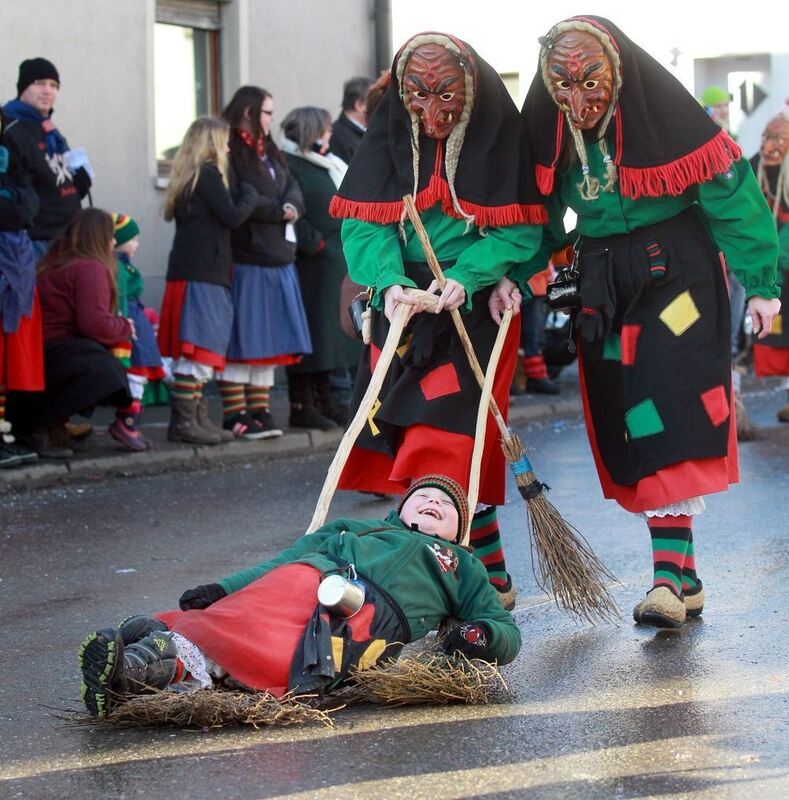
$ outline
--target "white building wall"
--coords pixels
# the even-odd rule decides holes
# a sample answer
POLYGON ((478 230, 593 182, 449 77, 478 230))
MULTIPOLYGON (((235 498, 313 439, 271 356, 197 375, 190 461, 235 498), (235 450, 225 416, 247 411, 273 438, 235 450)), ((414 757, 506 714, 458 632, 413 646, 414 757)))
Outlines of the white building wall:
MULTIPOLYGON (((0 7, 0 29, 3 33, 3 46, 0 50, 0 103, 15 97, 19 63, 24 59, 42 56, 53 62, 61 75, 61 90, 53 119, 73 147, 85 146, 96 174, 92 195, 95 206, 132 215, 140 223, 142 245, 136 261, 146 277, 146 301, 157 306, 162 293, 173 227, 161 218, 163 189, 157 186, 154 144, 153 28, 155 20, 155 0, 37 0, 33 3, 2 0, 0 7)), ((276 127, 290 107, 309 104, 323 105, 335 113, 339 107, 344 79, 357 74, 372 74, 374 58, 371 0, 349 0, 327 3, 316 0, 291 0, 287 4, 264 0, 231 0, 222 7, 221 57, 222 102, 226 102, 238 86, 246 82, 261 84, 274 94, 277 105, 276 127)))

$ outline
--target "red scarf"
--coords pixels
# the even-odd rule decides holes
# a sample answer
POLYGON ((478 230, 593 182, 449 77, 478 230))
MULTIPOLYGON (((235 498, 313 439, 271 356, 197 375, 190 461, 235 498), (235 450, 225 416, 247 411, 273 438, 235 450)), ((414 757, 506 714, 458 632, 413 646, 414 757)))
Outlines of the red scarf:
POLYGON ((253 138, 252 134, 247 131, 236 127, 235 132, 238 137, 247 147, 256 149, 258 157, 263 158, 264 154, 264 139, 262 136, 258 138, 256 143, 253 138))

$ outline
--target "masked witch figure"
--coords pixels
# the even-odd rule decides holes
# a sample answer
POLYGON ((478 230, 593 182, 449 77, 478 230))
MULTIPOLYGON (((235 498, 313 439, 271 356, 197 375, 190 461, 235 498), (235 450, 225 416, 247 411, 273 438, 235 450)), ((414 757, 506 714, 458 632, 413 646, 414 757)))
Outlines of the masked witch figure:
MULTIPOLYGON (((358 407, 378 359, 395 305, 414 302, 404 292, 404 287, 436 290, 422 247, 406 214, 402 197, 411 193, 447 280, 435 314, 414 311, 374 409, 350 456, 338 484, 341 489, 401 494, 416 476, 439 468, 468 489, 479 389, 447 311, 460 308, 479 361, 485 369, 497 331, 486 306, 497 280, 516 264, 533 258, 538 250, 546 216, 535 187, 529 155, 519 149, 519 114, 497 73, 466 43, 442 33, 423 33, 410 38, 393 59, 391 83, 382 98, 330 210, 333 215, 344 218, 341 236, 351 279, 371 288, 372 340, 363 353, 355 387, 354 406, 358 407)), ((472 522, 471 543, 507 607, 514 603, 514 591, 505 565, 495 508, 503 502, 505 465, 494 424, 489 426, 481 470, 480 502, 472 522)), ((501 357, 493 392, 501 410, 506 408, 518 344, 514 325, 501 357)))
POLYGON ((775 279, 777 251, 775 227, 751 169, 736 145, 670 73, 605 19, 585 15, 558 23, 540 42, 539 69, 525 101, 522 117, 549 215, 540 259, 572 242, 580 284, 580 306, 574 313, 586 425, 604 495, 646 518, 653 542, 654 585, 633 612, 637 623, 676 628, 703 610, 704 592, 695 568, 692 519, 704 509, 704 495, 725 490, 738 476, 735 429, 729 418, 732 403, 729 343, 729 306, 722 257, 745 287, 756 328, 766 335, 780 306, 775 279), (577 229, 572 239, 564 232, 563 217, 568 206, 577 213, 577 229))
MULTIPOLYGON (((777 228, 779 240, 779 282, 784 292, 789 284, 789 111, 785 111, 770 120, 763 133, 761 151, 751 160, 760 186, 770 208, 777 228)), ((780 314, 774 321, 772 333, 762 341, 755 343, 753 348, 754 368, 758 376, 783 376, 786 401, 777 414, 779 421, 789 423, 789 328, 786 323, 785 314, 780 314)))

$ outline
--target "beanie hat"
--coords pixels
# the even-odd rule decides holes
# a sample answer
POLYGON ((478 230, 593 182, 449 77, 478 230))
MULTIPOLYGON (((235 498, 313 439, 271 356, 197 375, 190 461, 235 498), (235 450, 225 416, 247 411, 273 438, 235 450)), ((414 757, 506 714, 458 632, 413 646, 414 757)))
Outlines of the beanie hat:
POLYGON ((133 218, 127 215, 113 212, 112 217, 114 232, 114 238, 116 246, 122 245, 138 235, 140 231, 138 224, 133 218))
POLYGON ((724 103, 728 103, 731 99, 729 93, 724 89, 719 86, 711 85, 706 88, 702 93, 700 99, 703 106, 712 106, 724 103))
POLYGON ((17 97, 21 95, 27 87, 37 80, 51 79, 60 83, 59 73, 54 65, 46 59, 40 58, 28 59, 20 63, 17 85, 17 97))
POLYGON ((403 495, 397 507, 398 514, 410 496, 419 489, 428 487, 437 488, 444 492, 452 501, 458 513, 458 527, 456 542, 460 541, 465 535, 468 526, 469 516, 469 510, 466 492, 457 482, 446 476, 434 474, 424 476, 414 481, 403 495))

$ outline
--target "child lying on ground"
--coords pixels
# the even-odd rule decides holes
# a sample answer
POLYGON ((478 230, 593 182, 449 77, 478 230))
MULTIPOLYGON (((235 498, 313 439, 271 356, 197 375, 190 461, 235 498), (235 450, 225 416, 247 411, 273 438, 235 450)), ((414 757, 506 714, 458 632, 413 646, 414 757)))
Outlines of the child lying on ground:
POLYGON ((515 658, 521 646, 521 634, 489 583, 485 566, 458 543, 467 525, 469 509, 462 487, 446 476, 427 475, 414 482, 385 520, 340 519, 302 537, 275 558, 220 580, 185 592, 179 600, 180 608, 151 617, 132 616, 116 628, 97 630, 85 639, 78 654, 83 675, 82 696, 90 714, 101 717, 127 696, 155 688, 209 688, 222 680, 280 696, 289 691, 328 693, 341 684, 352 668, 365 669, 383 658, 396 659, 405 644, 422 638, 449 616, 458 620, 441 645, 447 653, 458 651, 469 657, 508 663, 515 658), (335 607, 328 595, 329 583, 318 592, 322 581, 337 582, 337 575, 348 579, 345 598, 335 607), (348 605, 356 597, 358 611, 348 605))

